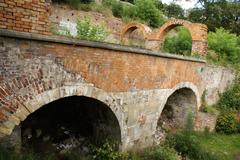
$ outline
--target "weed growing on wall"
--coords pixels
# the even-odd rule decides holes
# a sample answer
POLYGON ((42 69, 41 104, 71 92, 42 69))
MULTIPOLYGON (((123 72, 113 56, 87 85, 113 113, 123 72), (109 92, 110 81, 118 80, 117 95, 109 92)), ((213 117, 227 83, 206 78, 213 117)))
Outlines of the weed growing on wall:
POLYGON ((100 41, 104 41, 106 38, 108 34, 108 33, 103 25, 96 25, 91 23, 90 19, 85 18, 85 19, 77 21, 77 38, 83 39, 85 40, 100 41))

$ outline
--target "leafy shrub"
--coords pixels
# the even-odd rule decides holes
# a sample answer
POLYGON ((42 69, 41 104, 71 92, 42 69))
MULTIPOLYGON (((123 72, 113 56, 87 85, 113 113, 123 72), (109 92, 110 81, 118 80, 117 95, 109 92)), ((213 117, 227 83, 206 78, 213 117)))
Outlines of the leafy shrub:
POLYGON ((124 159, 125 156, 129 156, 127 155, 125 155, 116 151, 115 150, 116 146, 115 145, 110 143, 111 142, 105 142, 101 147, 97 148, 93 148, 92 154, 93 160, 119 160, 124 159))
POLYGON ((81 39, 97 41, 101 41, 105 40, 107 36, 107 32, 105 28, 104 27, 99 25, 95 25, 90 22, 90 20, 85 18, 84 20, 78 20, 77 25, 77 37, 81 39))
POLYGON ((223 93, 220 96, 220 100, 219 98, 218 106, 221 108, 219 109, 226 110, 239 110, 240 112, 240 80, 236 80, 236 82, 228 89, 223 93))
POLYGON ((157 27, 163 24, 164 22, 164 18, 163 20, 162 13, 157 8, 155 5, 155 1, 151 0, 137 0, 135 1, 136 9, 136 14, 137 18, 138 18, 143 21, 147 22, 150 26, 155 27, 157 27))
POLYGON ((167 52, 176 54, 185 55, 191 55, 192 41, 190 32, 186 29, 182 27, 176 29, 178 29, 177 35, 176 36, 168 37, 170 36, 166 37, 166 38, 163 45, 163 50, 167 52))
POLYGON ((123 4, 119 1, 115 1, 112 5, 112 12, 115 17, 120 17, 120 19, 123 15, 123 4))
POLYGON ((115 4, 116 0, 103 0, 102 3, 103 5, 107 7, 111 7, 114 2, 115 4))
POLYGON ((228 31, 223 29, 224 28, 222 28, 216 29, 216 32, 209 32, 208 37, 208 43, 209 49, 210 49, 216 52, 217 54, 218 61, 220 61, 222 59, 227 62, 232 64, 237 63, 239 63, 240 59, 240 46, 238 40, 238 38, 236 34, 232 34, 228 31))
POLYGON ((123 3, 120 1, 115 1, 112 5, 112 12, 115 17, 117 17, 121 18, 125 21, 134 20, 138 19, 136 15, 136 6, 134 5, 130 5, 123 3))
POLYGON ((193 115, 191 114, 189 114, 187 118, 187 120, 184 129, 174 134, 168 136, 167 138, 167 142, 170 147, 172 147, 178 152, 182 154, 182 156, 187 157, 191 158, 189 159, 200 160, 218 160, 218 157, 205 150, 201 145, 193 131, 193 115))
POLYGON ((216 131, 222 133, 228 134, 237 133, 238 129, 238 126, 235 115, 234 114, 230 112, 231 113, 227 112, 223 112, 225 113, 220 114, 217 119, 216 126, 216 131))
POLYGON ((59 35, 67 36, 70 37, 71 35, 70 30, 66 27, 61 27, 61 29, 56 33, 59 35))
POLYGON ((139 19, 136 17, 136 6, 134 5, 125 5, 123 8, 123 14, 122 18, 125 20, 139 19))
POLYGON ((166 146, 162 147, 164 146, 157 146, 152 148, 151 148, 145 151, 146 152, 144 156, 146 158, 144 159, 159 160, 177 160, 178 158, 177 152, 173 149, 166 146))

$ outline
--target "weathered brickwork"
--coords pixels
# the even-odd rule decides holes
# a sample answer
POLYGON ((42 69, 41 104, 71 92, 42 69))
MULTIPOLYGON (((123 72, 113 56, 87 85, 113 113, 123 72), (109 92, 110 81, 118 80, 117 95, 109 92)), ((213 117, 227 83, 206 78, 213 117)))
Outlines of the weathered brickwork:
MULTIPOLYGON (((218 86, 227 86, 233 79, 232 73, 215 67, 207 66, 204 62, 191 59, 184 59, 177 56, 151 54, 144 50, 133 50, 133 48, 126 48, 115 45, 111 45, 107 47, 98 47, 101 43, 84 42, 78 40, 63 38, 58 37, 54 39, 49 36, 39 36, 31 34, 31 40, 27 38, 30 35, 21 34, 25 39, 13 37, 6 37, 10 32, 0 39, 0 136, 10 135, 15 127, 29 115, 44 105, 63 97, 78 95, 94 98, 108 105, 116 116, 118 120, 121 131, 121 135, 122 149, 130 149, 134 147, 144 147, 154 143, 154 136, 156 133, 157 123, 163 109, 171 95, 183 95, 185 94, 173 94, 181 91, 184 88, 188 88, 192 95, 196 95, 192 99, 196 105, 194 111, 196 111, 201 104, 201 96, 204 90, 212 89, 211 84, 215 89, 210 94, 219 93, 218 86), (210 78, 214 76, 214 83, 209 83, 210 78), (221 77, 222 72, 231 76, 221 77), (217 68, 217 72, 212 72, 217 68)), ((194 103, 183 98, 184 102, 182 104, 189 106, 194 103)), ((225 90, 221 87, 220 91, 225 90)))
POLYGON ((146 41, 145 47, 152 50, 158 51, 161 47, 164 41, 166 34, 172 29, 177 26, 183 26, 188 29, 191 35, 192 39, 192 53, 197 53, 203 56, 205 56, 207 52, 207 30, 208 30, 206 25, 197 23, 192 23, 188 21, 184 20, 176 19, 171 19, 168 21, 156 30, 156 31, 152 32, 152 30, 148 27, 146 25, 134 22, 132 23, 126 24, 123 28, 121 33, 121 37, 122 41, 126 44, 127 42, 126 35, 130 33, 136 29, 139 29, 143 34, 147 42, 146 41))
POLYGON ((214 115, 209 113, 204 113, 201 112, 197 113, 197 114, 195 118, 195 130, 202 131, 206 130, 206 129, 210 131, 214 131, 215 129, 216 122, 217 116, 218 115, 214 115))
POLYGON ((50 23, 49 19, 50 11, 50 0, 1 0, 0 3, 0 28, 7 29, 15 30, 18 31, 35 33, 42 34, 50 34, 50 23))

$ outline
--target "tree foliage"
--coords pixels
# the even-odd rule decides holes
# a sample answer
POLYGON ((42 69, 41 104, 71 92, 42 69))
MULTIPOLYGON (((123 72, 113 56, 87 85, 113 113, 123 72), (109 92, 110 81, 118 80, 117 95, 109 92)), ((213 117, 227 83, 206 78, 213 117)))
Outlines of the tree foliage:
POLYGON ((180 5, 173 3, 169 3, 171 4, 167 5, 163 8, 164 12, 165 15, 169 18, 173 18, 184 19, 184 10, 180 5))
POLYGON ((155 1, 151 0, 137 0, 135 1, 136 9, 136 15, 139 19, 144 21, 148 23, 149 25, 153 27, 157 27, 164 23, 161 11, 159 10, 158 9, 155 4, 155 1))
POLYGON ((240 34, 240 3, 232 1, 222 0, 198 0, 198 4, 199 2, 201 4, 201 8, 195 8, 190 11, 189 14, 188 18, 190 21, 203 23, 207 25, 210 31, 215 31, 216 28, 218 28, 222 27, 229 30, 234 33, 239 34, 240 34))
POLYGON ((182 27, 180 27, 176 29, 178 30, 178 31, 176 36, 170 36, 166 37, 166 38, 163 45, 163 50, 167 52, 172 53, 183 55, 189 55, 191 54, 192 42, 191 36, 190 32, 186 29, 182 27))
POLYGON ((210 32, 208 35, 208 43, 209 49, 210 49, 216 52, 217 56, 216 57, 216 61, 224 60, 225 61, 229 63, 234 64, 239 63, 240 59, 240 51, 239 38, 236 34, 232 34, 228 31, 222 28, 218 28, 220 29, 216 29, 216 32, 210 32))

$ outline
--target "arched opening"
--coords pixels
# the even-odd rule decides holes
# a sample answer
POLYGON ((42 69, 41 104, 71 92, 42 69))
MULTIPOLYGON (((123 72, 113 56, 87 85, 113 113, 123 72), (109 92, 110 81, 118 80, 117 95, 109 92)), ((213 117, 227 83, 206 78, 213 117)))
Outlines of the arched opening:
POLYGON ((145 34, 142 29, 136 26, 134 26, 130 28, 125 33, 123 39, 124 42, 123 43, 127 45, 132 46, 144 48, 145 47, 146 39, 145 34))
POLYGON ((198 110, 197 109, 197 98, 195 94, 191 89, 187 88, 182 88, 177 90, 172 94, 168 97, 167 101, 162 111, 159 119, 158 119, 156 131, 156 142, 160 142, 161 140, 165 138, 166 133, 173 132, 175 132, 177 128, 178 129, 184 126, 186 120, 188 115, 191 111, 193 113, 198 110))
POLYGON ((187 56, 190 56, 192 51, 192 37, 190 31, 186 28, 182 26, 176 25, 173 26, 168 28, 165 32, 164 38, 163 36, 162 39, 162 45, 161 50, 165 52, 187 56))
POLYGON ((89 144, 93 145, 98 146, 102 145, 106 140, 114 141, 114 143, 121 144, 121 132, 120 127, 118 121, 116 117, 112 111, 107 105, 100 101, 92 98, 81 96, 72 96, 70 97, 62 98, 45 105, 33 113, 28 116, 21 124, 21 130, 22 144, 23 148, 27 147, 31 147, 35 152, 44 153, 65 153, 72 149, 76 149, 80 153, 84 154, 88 154, 89 150, 89 144))

